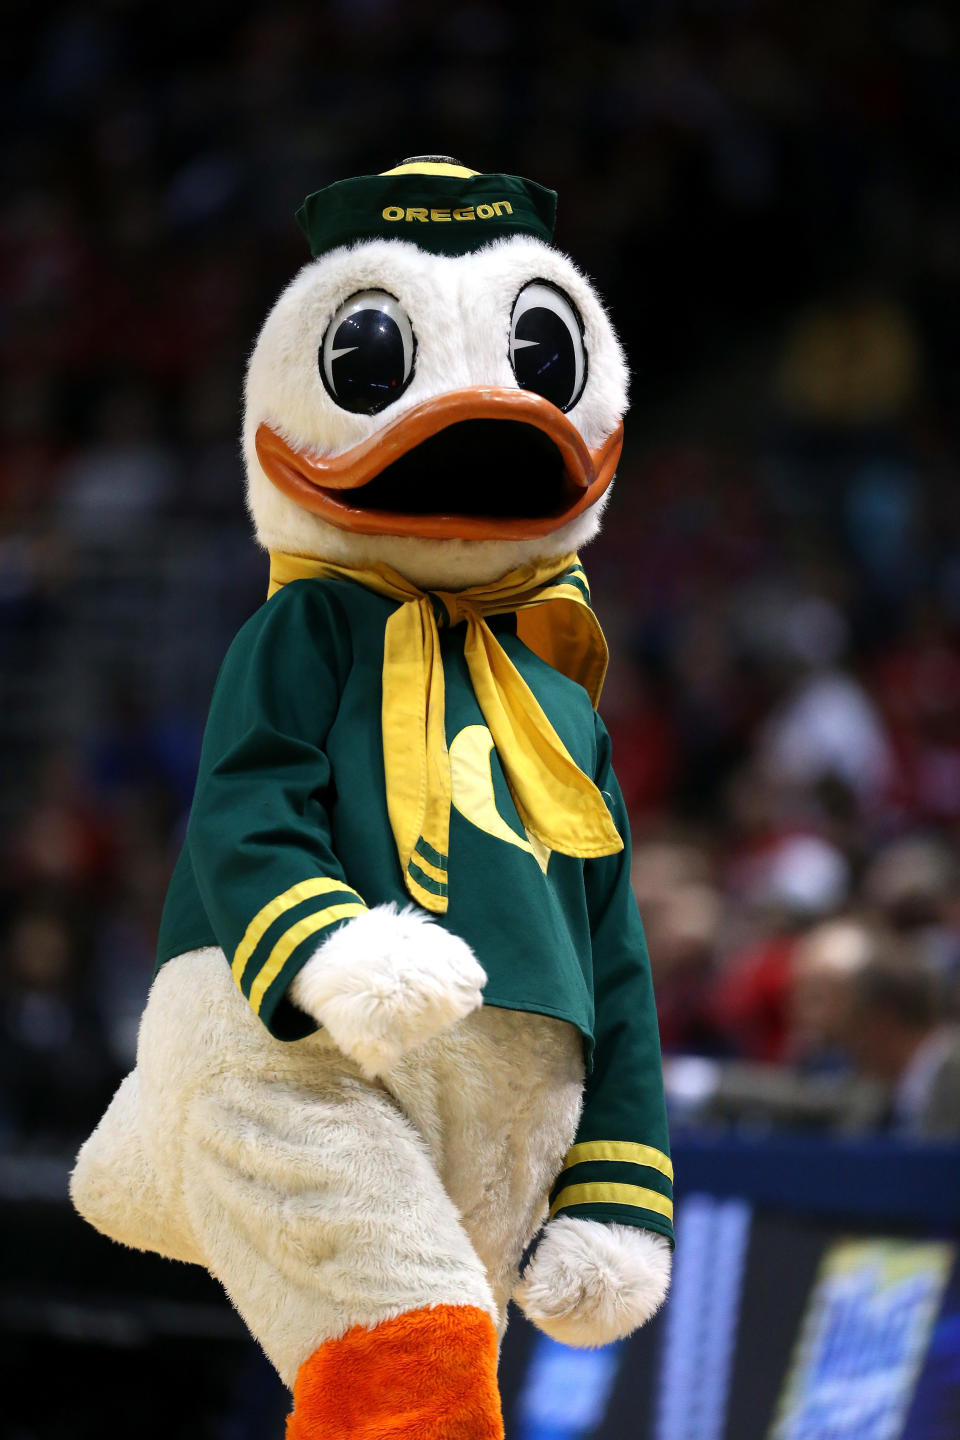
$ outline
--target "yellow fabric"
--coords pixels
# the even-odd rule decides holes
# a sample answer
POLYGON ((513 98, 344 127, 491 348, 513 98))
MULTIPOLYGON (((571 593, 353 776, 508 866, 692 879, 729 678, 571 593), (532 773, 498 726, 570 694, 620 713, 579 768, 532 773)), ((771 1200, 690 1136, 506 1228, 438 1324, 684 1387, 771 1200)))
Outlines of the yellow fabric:
POLYGON ((318 877, 299 882, 266 904, 251 920, 240 943, 235 951, 231 969, 238 987, 243 979, 246 966, 255 949, 272 923, 284 913, 306 900, 331 892, 347 891, 361 898, 353 888, 343 882, 327 877, 318 877))
POLYGON ((250 989, 249 1002, 255 1013, 259 1012, 266 991, 279 974, 291 954, 304 940, 340 920, 355 917, 368 908, 359 900, 351 902, 341 902, 304 917, 288 929, 275 944, 260 970, 250 989))
POLYGON ((460 165, 443 162, 424 161, 410 164, 402 164, 380 174, 388 176, 406 174, 435 175, 463 178, 475 176, 479 173, 460 165))
POLYGON ((453 807, 475 826, 499 841, 523 850, 534 856, 543 873, 547 873, 551 851, 535 838, 523 838, 511 827, 499 812, 491 766, 492 736, 486 725, 476 724, 462 728, 449 745, 453 807))
POLYGON ((524 565, 493 584, 452 592, 424 592, 388 566, 355 569, 282 553, 271 554, 270 595, 297 578, 326 578, 352 581, 400 603, 387 622, 384 641, 382 731, 388 811, 408 891, 424 907, 438 914, 447 911, 446 885, 440 878, 446 868, 451 800, 451 774, 445 734, 444 677, 435 602, 440 604, 449 624, 466 623, 465 656, 477 700, 497 750, 518 814, 528 833, 546 847, 567 855, 589 858, 620 852, 623 843, 597 787, 576 765, 532 693, 483 617, 516 612, 518 637, 550 665, 583 685, 596 705, 606 667, 607 653, 603 634, 585 596, 574 580, 587 584, 579 565, 558 585, 557 580, 577 564, 573 554, 547 566, 524 565), (425 887, 413 869, 436 884, 425 887))
POLYGON ((578 1143, 571 1148, 564 1161, 564 1170, 578 1164, 596 1161, 626 1162, 654 1169, 673 1180, 674 1174, 672 1162, 668 1156, 653 1147, 633 1142, 592 1141, 578 1143))
POLYGON ((552 1219, 560 1209, 587 1204, 616 1204, 646 1209, 662 1215, 673 1220, 673 1203, 660 1193, 646 1188, 627 1184, 595 1182, 569 1186, 561 1191, 551 1206, 548 1218, 552 1219))

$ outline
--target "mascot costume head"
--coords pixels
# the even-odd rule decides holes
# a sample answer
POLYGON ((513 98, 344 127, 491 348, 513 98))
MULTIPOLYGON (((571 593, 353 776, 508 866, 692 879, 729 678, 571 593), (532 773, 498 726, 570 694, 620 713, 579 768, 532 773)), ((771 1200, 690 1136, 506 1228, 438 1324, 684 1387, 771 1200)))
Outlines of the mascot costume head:
POLYGON ((259 542, 270 552, 270 597, 234 640, 216 684, 187 834, 163 912, 158 967, 140 1030, 137 1063, 79 1156, 71 1187, 75 1205, 93 1225, 120 1242, 205 1266, 218 1278, 295 1397, 287 1440, 502 1440, 496 1349, 512 1298, 544 1332, 569 1345, 601 1345, 627 1335, 659 1308, 668 1287, 672 1241, 672 1179, 649 965, 630 886, 628 826, 597 704, 607 653, 576 551, 596 534, 620 453, 628 374, 618 340, 592 285, 552 244, 556 195, 525 178, 475 172, 443 157, 418 157, 382 174, 341 181, 310 196, 297 214, 314 257, 277 300, 248 365, 244 435, 249 504, 259 542))

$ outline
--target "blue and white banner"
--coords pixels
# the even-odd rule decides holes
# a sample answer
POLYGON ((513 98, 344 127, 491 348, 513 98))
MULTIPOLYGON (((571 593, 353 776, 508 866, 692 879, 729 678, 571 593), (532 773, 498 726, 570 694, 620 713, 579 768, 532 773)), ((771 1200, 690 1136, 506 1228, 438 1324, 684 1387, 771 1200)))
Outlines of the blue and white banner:
POLYGON ((838 1242, 827 1252, 813 1290, 769 1440, 902 1440, 906 1415, 956 1253, 953 1244, 880 1240, 838 1242))

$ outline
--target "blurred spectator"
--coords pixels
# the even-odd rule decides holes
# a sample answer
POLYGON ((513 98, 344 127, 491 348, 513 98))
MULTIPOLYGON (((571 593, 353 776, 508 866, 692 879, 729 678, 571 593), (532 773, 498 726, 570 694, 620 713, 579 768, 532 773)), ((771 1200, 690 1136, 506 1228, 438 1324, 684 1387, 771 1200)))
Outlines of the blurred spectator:
POLYGON ((927 597, 913 600, 900 622, 899 631, 881 651, 874 666, 873 684, 886 716, 897 760, 893 799, 908 817, 915 815, 935 823, 956 822, 960 817, 960 650, 957 615, 951 620, 927 597))
POLYGON ((116 802, 134 800, 153 804, 169 812, 165 827, 158 816, 159 828, 167 830, 181 810, 189 807, 192 796, 201 739, 199 729, 161 705, 148 707, 128 676, 115 677, 101 728, 88 758, 91 783, 101 797, 116 802))
POLYGON ((107 1056, 103 1036, 82 983, 75 934, 59 908, 39 907, 22 909, 12 920, 4 944, 0 1004, 0 1123, 18 1145, 34 1148, 69 1148, 99 1107, 107 1101, 118 1076, 107 1056))
POLYGON ((863 897, 895 932, 908 942, 918 962, 936 978, 940 1004, 956 1008, 960 999, 960 871, 956 852, 941 840, 925 834, 902 838, 881 849, 871 863, 863 879, 863 897))
POLYGON ((96 908, 91 937, 91 968, 87 986, 102 1027, 107 1050, 121 1071, 131 1068, 135 1059, 137 1031, 153 972, 156 956, 156 938, 174 856, 169 840, 170 821, 149 792, 128 798, 114 813, 118 844, 117 870, 108 900, 96 908))
POLYGON ((789 1000, 788 1057, 793 1064, 807 1073, 834 1073, 848 1069, 849 1059, 845 1047, 855 1020, 856 999, 855 980, 874 954, 878 937, 859 919, 843 918, 814 927, 797 945, 794 952, 789 1000))
POLYGON ((704 852, 691 843, 651 842, 635 848, 632 871, 634 888, 644 920, 657 999, 662 1048, 667 1052, 715 1053, 721 1042, 714 1019, 712 1001, 717 949, 723 906, 722 898, 712 882, 709 859, 704 852))
POLYGON ((59 888, 63 893, 100 899, 111 872, 114 856, 114 839, 105 815, 99 810, 76 752, 68 746, 50 748, 41 758, 36 771, 32 800, 28 810, 22 817, 7 841, 5 864, 7 878, 24 891, 46 886, 59 888))
POLYGON ((173 498, 176 479, 176 466, 173 454, 160 433, 154 394, 144 383, 127 382, 108 391, 98 407, 92 441, 71 461, 61 479, 60 519, 67 534, 75 542, 122 545, 138 533, 142 534, 173 498))
POLYGON ((936 987, 930 974, 907 958, 874 959, 856 974, 854 1002, 846 1041, 858 1073, 890 1085, 889 1123, 894 1129, 916 1136, 960 1136, 960 1027, 944 1022, 938 1006, 936 987))
POLYGON ((716 981, 713 1002, 715 1022, 731 1053, 753 1061, 772 1062, 786 1059, 789 1026, 788 1009, 798 938, 813 922, 837 911, 846 899, 850 882, 849 865, 842 853, 829 843, 813 835, 792 835, 774 841, 764 852, 755 856, 750 867, 740 867, 745 931, 753 937, 727 955, 716 981))
POLYGON ((760 762, 774 783, 810 788, 828 776, 838 778, 864 805, 876 807, 892 782, 893 756, 880 719, 868 695, 854 677, 837 666, 847 642, 847 625, 841 613, 826 601, 811 598, 794 605, 787 616, 786 637, 797 660, 796 674, 789 689, 765 723, 759 735, 760 762))

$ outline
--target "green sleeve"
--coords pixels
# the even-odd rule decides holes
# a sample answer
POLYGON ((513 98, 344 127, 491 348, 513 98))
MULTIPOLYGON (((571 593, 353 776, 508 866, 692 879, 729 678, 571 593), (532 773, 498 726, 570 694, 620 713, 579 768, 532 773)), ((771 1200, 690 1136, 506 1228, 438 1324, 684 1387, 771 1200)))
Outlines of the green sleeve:
POLYGON ((584 1106, 577 1137, 551 1195, 551 1213, 634 1225, 661 1233, 673 1243, 672 1166, 670 1160, 658 1028, 647 949, 631 885, 629 827, 620 789, 610 764, 610 742, 603 724, 597 719, 598 767, 596 778, 625 846, 620 854, 586 862, 585 874, 591 926, 596 1016, 594 1064, 586 1082, 584 1106))
POLYGON ((241 991, 271 1032, 281 1039, 298 1039, 317 1027, 285 997, 294 976, 331 932, 366 908, 349 884, 333 851, 327 806, 332 773, 324 748, 350 662, 348 626, 328 588, 313 582, 294 582, 268 601, 238 634, 227 655, 216 684, 203 743, 197 786, 187 831, 187 846, 202 905, 241 991))

